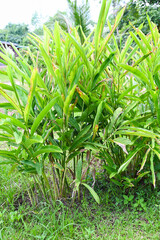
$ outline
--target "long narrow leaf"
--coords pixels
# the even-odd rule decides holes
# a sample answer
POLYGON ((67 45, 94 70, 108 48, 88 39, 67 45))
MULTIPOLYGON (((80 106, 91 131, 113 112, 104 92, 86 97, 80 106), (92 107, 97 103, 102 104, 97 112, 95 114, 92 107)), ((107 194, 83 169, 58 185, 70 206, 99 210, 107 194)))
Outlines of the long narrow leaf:
POLYGON ((100 203, 100 199, 96 192, 92 189, 94 188, 91 188, 88 184, 84 183, 81 184, 84 185, 89 191, 99 205, 100 203))
POLYGON ((37 79, 37 75, 38 69, 34 69, 32 73, 31 80, 31 84, 29 93, 27 101, 27 104, 24 111, 24 118, 27 124, 29 116, 30 112, 33 99, 33 98, 35 91, 37 79))
POLYGON ((52 153, 50 152, 55 153, 62 153, 61 147, 60 149, 58 146, 53 145, 51 146, 45 146, 38 150, 39 151, 34 152, 33 156, 36 157, 41 154, 46 153, 52 153))
POLYGON ((84 62, 87 68, 91 75, 92 73, 92 68, 90 64, 84 51, 82 47, 76 40, 72 35, 69 35, 69 38, 72 43, 75 47, 77 51, 78 51, 84 62))
POLYGON ((33 135, 38 127, 40 123, 45 117, 52 107, 53 107, 57 100, 57 97, 56 97, 50 101, 47 105, 40 113, 35 120, 31 128, 31 135, 33 135))
POLYGON ((130 152, 125 161, 120 167, 118 170, 118 174, 119 173, 125 170, 130 163, 134 157, 145 145, 141 145, 135 148, 135 149, 130 152))
POLYGON ((22 115, 22 112, 18 105, 14 102, 10 96, 8 96, 6 92, 1 88, 0 89, 0 94, 3 95, 4 98, 10 102, 10 103, 14 108, 16 110, 22 115))

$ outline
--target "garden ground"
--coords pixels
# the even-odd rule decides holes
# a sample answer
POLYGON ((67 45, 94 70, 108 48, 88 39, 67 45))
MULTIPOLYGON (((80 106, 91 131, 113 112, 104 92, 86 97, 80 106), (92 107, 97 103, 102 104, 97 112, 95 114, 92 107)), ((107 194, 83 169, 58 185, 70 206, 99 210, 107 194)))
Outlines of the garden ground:
POLYGON ((21 188, 25 189, 21 179, 19 175, 12 175, 12 177, 8 178, 8 174, 11 170, 7 165, 7 167, 0 168, 0 179, 0 240, 28 240, 41 239, 45 240, 54 239, 74 239, 81 240, 85 239, 112 240, 137 240, 141 239, 146 240, 156 240, 160 239, 160 221, 159 217, 160 211, 160 191, 151 189, 151 186, 146 186, 136 192, 136 189, 132 189, 127 193, 120 190, 111 184, 105 183, 105 179, 99 179, 95 187, 101 199, 101 203, 99 206, 91 197, 86 190, 85 196, 82 196, 81 204, 77 202, 71 204, 71 200, 65 200, 57 201, 53 207, 47 205, 43 200, 39 202, 37 206, 31 206, 29 199, 25 192, 21 188))

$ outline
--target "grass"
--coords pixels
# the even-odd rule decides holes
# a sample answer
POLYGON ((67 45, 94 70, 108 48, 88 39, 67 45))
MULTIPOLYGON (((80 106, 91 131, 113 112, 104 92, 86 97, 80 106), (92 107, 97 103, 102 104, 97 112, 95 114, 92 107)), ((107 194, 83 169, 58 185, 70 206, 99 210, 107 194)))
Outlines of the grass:
POLYGON ((99 193, 101 200, 101 205, 96 204, 90 196, 87 191, 82 199, 81 204, 77 202, 73 204, 66 200, 57 201, 52 209, 43 200, 35 207, 31 206, 29 201, 24 191, 24 187, 19 175, 12 175, 8 179, 8 174, 12 169, 8 166, 0 167, 0 240, 17 240, 52 239, 73 239, 82 240, 86 239, 111 240, 119 240, 160 239, 160 221, 159 217, 160 211, 160 191, 157 190, 153 191, 149 188, 145 190, 137 192, 133 190, 127 193, 128 195, 134 194, 134 200, 125 205, 124 198, 124 190, 120 195, 120 189, 119 191, 111 185, 107 184, 102 180, 98 182, 99 186, 99 193), (134 204, 142 197, 145 201, 144 209, 139 207, 134 207, 134 204), (22 195, 18 194, 23 191, 22 195), (105 184, 107 188, 104 190, 105 184))
POLYGON ((160 212, 158 207, 151 207, 147 209, 147 212, 137 212, 128 210, 122 211, 110 211, 107 206, 93 204, 83 203, 81 207, 73 206, 71 209, 66 207, 62 204, 57 202, 55 208, 51 209, 46 206, 40 206, 36 209, 22 205, 17 211, 11 210, 2 211, 1 215, 1 239, 12 239, 61 239, 94 239, 125 240, 132 239, 136 240, 143 239, 154 239, 156 240, 160 238, 160 233, 159 229, 160 225, 159 214, 160 212))

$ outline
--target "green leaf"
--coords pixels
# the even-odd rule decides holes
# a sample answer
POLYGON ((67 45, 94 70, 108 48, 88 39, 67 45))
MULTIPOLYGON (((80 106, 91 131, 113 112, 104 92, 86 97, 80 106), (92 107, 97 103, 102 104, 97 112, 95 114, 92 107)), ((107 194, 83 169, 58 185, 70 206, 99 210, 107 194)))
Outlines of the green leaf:
POLYGON ((81 145, 81 143, 85 141, 87 139, 88 139, 91 134, 92 133, 88 134, 91 127, 91 125, 89 125, 87 126, 82 130, 81 131, 76 137, 73 142, 70 148, 70 152, 76 148, 77 146, 81 145), (87 133, 87 137, 86 135, 87 133))
POLYGON ((43 143, 43 138, 39 135, 35 135, 33 136, 29 137, 31 138, 26 138, 24 142, 23 140, 23 143, 26 147, 28 150, 30 148, 32 144, 39 143, 43 143))
POLYGON ((139 174, 136 180, 136 182, 138 182, 142 179, 141 178, 150 173, 150 171, 146 171, 148 172, 144 172, 140 174, 139 174))
POLYGON ((122 128, 118 131, 115 133, 118 134, 133 135, 141 137, 139 136, 141 136, 149 138, 154 138, 159 137, 160 139, 160 134, 158 134, 146 129, 135 127, 127 127, 127 130, 126 127, 125 127, 123 128, 122 128))
POLYGON ((38 69, 34 69, 32 73, 31 80, 30 79, 31 83, 29 84, 31 84, 29 93, 27 101, 27 104, 24 111, 24 118, 27 124, 30 112, 33 99, 35 91, 36 86, 37 78, 38 69))
POLYGON ((117 137, 119 138, 114 138, 112 141, 116 143, 116 142, 119 143, 126 145, 132 145, 132 143, 130 139, 125 137, 117 137))
POLYGON ((101 74, 106 68, 110 63, 112 60, 115 54, 116 53, 111 53, 109 56, 102 64, 99 71, 95 76, 92 83, 92 91, 94 89, 97 79, 99 78, 101 74))
POLYGON ((45 62, 49 73, 53 76, 54 76, 55 80, 56 78, 55 74, 52 64, 52 62, 49 56, 46 51, 42 45, 39 46, 41 47, 39 47, 45 62))
POLYGON ((132 73, 136 76, 138 77, 144 82, 148 84, 149 84, 149 81, 145 74, 143 73, 139 70, 138 69, 128 65, 124 64, 119 64, 121 67, 132 73))
POLYGON ((74 117, 70 116, 69 121, 69 122, 71 125, 72 126, 73 126, 79 133, 80 129, 79 125, 74 117))
POLYGON ((155 174, 154 165, 154 161, 153 163, 154 157, 154 153, 152 150, 150 160, 150 167, 152 175, 152 180, 154 188, 155 188, 156 182, 155 174))
POLYGON ((128 154, 127 150, 126 149, 126 145, 131 145, 132 143, 130 139, 123 137, 118 137, 120 138, 116 138, 112 140, 110 141, 112 141, 121 147, 123 151, 127 154, 128 154))
POLYGON ((0 136, 0 141, 3 142, 9 142, 7 143, 11 142, 15 142, 15 140, 11 137, 13 136, 8 137, 4 136, 0 136))
POLYGON ((3 89, 10 91, 13 91, 13 87, 7 84, 1 83, 0 82, 0 87, 3 89))
POLYGON ((128 93, 138 86, 139 85, 135 85, 131 87, 124 91, 123 89, 123 93, 118 97, 117 102, 121 102, 119 101, 124 98, 128 93))
POLYGON ((152 46, 151 46, 147 36, 139 29, 137 29, 137 32, 138 34, 141 38, 144 44, 145 44, 149 51, 152 51, 152 46))
POLYGON ((33 162, 29 160, 23 160, 20 162, 24 165, 30 166, 34 168, 36 168, 36 163, 33 162))
POLYGON ((154 152, 157 156, 160 161, 160 152, 159 152, 155 149, 153 149, 154 152))
POLYGON ((113 115, 113 111, 111 107, 106 103, 104 101, 104 107, 107 111, 108 112, 113 115))
POLYGON ((9 97, 5 91, 3 91, 3 90, 0 86, 0 93, 4 98, 10 102, 10 103, 14 108, 16 110, 22 115, 21 109, 19 107, 12 99, 10 96, 9 97))
POLYGON ((74 151, 73 153, 69 154, 69 155, 66 162, 67 163, 75 157, 80 154, 80 151, 74 151))
POLYGON ((74 85, 74 86, 69 93, 66 99, 65 100, 63 110, 64 114, 68 115, 69 113, 69 106, 72 100, 74 93, 75 93, 76 85, 74 85))
POLYGON ((31 135, 33 135, 38 127, 40 123, 42 120, 43 119, 44 119, 47 114, 57 101, 57 97, 56 97, 52 99, 47 105, 39 114, 35 120, 31 128, 31 135))
POLYGON ((54 32, 55 46, 57 61, 62 71, 61 55, 61 43, 60 32, 60 28, 58 22, 56 21, 54 25, 54 32))
POLYGON ((125 161, 120 167, 118 170, 118 174, 119 173, 125 170, 130 163, 131 161, 134 157, 145 145, 142 145, 138 146, 133 150, 129 153, 125 161))
POLYGON ((7 102, 2 102, 4 103, 0 103, 0 108, 7 109, 14 109, 14 108, 11 104, 7 102))
POLYGON ((62 151, 60 147, 53 145, 49 146, 44 146, 35 152, 34 152, 33 156, 36 157, 41 154, 46 153, 52 153, 50 152, 55 153, 62 153, 62 151))
POLYGON ((148 23, 151 31, 152 38, 154 42, 155 46, 156 45, 156 41, 154 31, 154 27, 153 29, 152 24, 148 15, 147 16, 148 23))
POLYGON ((42 160, 41 162, 37 162, 35 165, 36 170, 38 175, 41 176, 42 176, 43 171, 43 167, 42 160))
POLYGON ((15 155, 16 152, 14 151, 12 151, 0 150, 0 156, 7 158, 14 159, 12 160, 17 160, 16 156, 15 155))
POLYGON ((147 50, 147 49, 142 42, 143 41, 140 41, 138 37, 132 32, 130 32, 130 34, 134 40, 141 50, 143 54, 146 54, 147 50))
POLYGON ((73 87, 74 85, 78 84, 78 82, 80 78, 83 68, 83 65, 81 65, 78 69, 76 74, 73 80, 70 85, 69 92, 73 87))
POLYGON ((15 161, 10 159, 5 159, 7 160, 0 160, 0 165, 6 165, 11 164, 15 164, 15 161))
POLYGON ((54 167, 59 169, 60 171, 64 171, 64 167, 63 169, 62 165, 60 165, 57 161, 55 164, 54 162, 54 167))
POLYGON ((37 83, 40 88, 45 89, 48 93, 48 90, 44 82, 44 81, 39 73, 37 71, 37 83))
POLYGON ((111 133, 113 129, 113 127, 116 122, 116 121, 120 114, 122 114, 123 110, 122 112, 122 108, 118 107, 120 108, 117 108, 114 112, 113 117, 112 115, 111 121, 108 128, 108 133, 111 133))
POLYGON ((95 30, 94 43, 95 41, 95 53, 97 57, 98 48, 100 41, 101 36, 103 31, 104 26, 107 16, 111 3, 111 0, 107 1, 107 6, 106 4, 106 0, 103 0, 102 3, 100 12, 98 20, 97 26, 95 30))
POLYGON ((80 182, 81 182, 82 170, 82 161, 83 160, 79 159, 76 167, 76 179, 80 182))
POLYGON ((9 116, 5 114, 2 114, 0 111, 0 117, 1 121, 3 119, 7 120, 2 123, 6 123, 11 124, 12 123, 14 125, 23 129, 26 129, 26 126, 19 120, 11 116, 9 116))
POLYGON ((76 40, 73 36, 69 34, 69 38, 70 40, 77 50, 82 58, 87 68, 90 73, 91 75, 92 73, 92 69, 87 57, 85 52, 84 51, 82 47, 76 40))
POLYGON ((88 184, 82 183, 82 185, 83 185, 89 190, 91 194, 94 198, 97 203, 100 204, 100 200, 98 195, 97 194, 93 189, 94 188, 91 188, 88 184))
POLYGON ((151 149, 149 147, 145 154, 142 161, 140 169, 138 172, 138 173, 143 169, 147 159, 149 153, 151 149))
POLYGON ((160 91, 160 80, 157 72, 154 76, 154 79, 157 86, 160 91))
POLYGON ((26 74, 21 70, 20 69, 18 66, 18 64, 17 64, 11 59, 6 55, 1 52, 0 53, 0 57, 6 61, 8 65, 12 66, 16 71, 16 72, 20 74, 20 76, 22 76, 25 80, 26 78, 26 80, 29 84, 30 80, 27 74, 26 74))
POLYGON ((124 59, 127 53, 127 52, 131 45, 133 41, 133 40, 129 35, 125 43, 125 45, 121 53, 120 61, 121 60, 120 62, 123 62, 124 59))
POLYGON ((17 131, 19 132, 14 132, 14 136, 17 144, 20 144, 22 142, 23 132, 21 132, 17 131))
POLYGON ((18 102, 19 104, 20 109, 21 107, 21 112, 22 110, 22 109, 19 97, 17 91, 14 79, 13 78, 13 74, 10 66, 8 64, 7 69, 8 75, 13 88, 15 94, 18 102))
POLYGON ((102 100, 98 106, 97 111, 93 125, 93 131, 95 127, 99 122, 99 119, 102 113, 103 107, 103 102, 102 100))
POLYGON ((89 139, 91 135, 91 132, 89 132, 89 133, 82 137, 78 140, 75 140, 72 144, 69 150, 69 152, 71 152, 77 148, 80 148, 85 146, 85 141, 89 139))
POLYGON ((120 21, 122 17, 125 10, 125 8, 124 8, 117 14, 114 25, 112 29, 108 35, 104 40, 102 44, 101 43, 101 47, 99 51, 98 52, 98 57, 96 58, 100 58, 99 57, 105 48, 108 42, 112 36, 120 21))
POLYGON ((95 137, 96 133, 98 130, 99 119, 102 113, 103 109, 103 102, 102 100, 98 106, 97 111, 93 125, 93 140, 95 137))

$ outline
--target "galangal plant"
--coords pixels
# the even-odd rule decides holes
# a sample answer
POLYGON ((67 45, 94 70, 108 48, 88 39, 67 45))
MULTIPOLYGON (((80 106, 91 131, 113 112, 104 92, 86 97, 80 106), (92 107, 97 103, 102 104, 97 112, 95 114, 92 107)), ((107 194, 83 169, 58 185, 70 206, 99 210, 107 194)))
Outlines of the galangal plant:
POLYGON ((86 177, 90 171, 95 157, 101 158, 104 163, 104 167, 117 184, 122 184, 125 180, 127 187, 133 185, 135 180, 138 181, 151 170, 153 182, 155 186, 155 176, 154 163, 159 157, 159 114, 156 110, 159 110, 159 86, 158 59, 156 65, 154 61, 159 53, 159 40, 157 31, 154 31, 151 25, 151 35, 143 36, 143 40, 139 40, 137 31, 128 38, 123 49, 120 49, 113 34, 122 17, 125 8, 119 12, 112 27, 108 21, 110 32, 106 37, 101 37, 111 1, 103 0, 98 22, 94 31, 88 36, 84 36, 83 46, 76 28, 72 29, 70 34, 62 30, 56 22, 53 32, 44 26, 44 35, 43 40, 35 35, 29 35, 33 46, 31 51, 29 47, 21 53, 13 46, 18 55, 16 60, 9 57, 2 48, 0 53, 1 61, 6 64, 6 69, 1 73, 8 76, 9 83, 0 83, 0 92, 6 102, 0 103, 1 110, 0 131, 0 140, 7 144, 8 149, 0 150, 0 155, 3 159, 0 163, 11 164, 24 175, 33 177, 35 185, 39 187, 45 199, 53 203, 56 199, 69 195, 74 198, 77 192, 79 200, 81 186, 86 187, 99 204, 99 198, 93 189, 86 183, 86 177), (148 50, 142 51, 144 44, 148 44, 148 50), (150 169, 147 165, 148 157, 150 161, 150 169), (6 115, 5 110, 10 111, 6 115), (132 44, 134 39, 136 45, 132 44), (149 70, 145 71, 150 66, 149 70))
POLYGON ((106 127, 102 137, 108 146, 108 150, 102 150, 99 155, 104 161, 104 166, 113 181, 120 186, 124 184, 125 187, 134 186, 145 176, 147 176, 151 173, 153 186, 156 187, 156 175, 158 180, 160 180, 160 166, 159 162, 160 156, 160 127, 159 123, 160 111, 160 75, 159 71, 160 67, 160 36, 157 27, 148 19, 150 30, 151 31, 146 37, 141 30, 142 26, 136 30, 133 26, 135 32, 131 32, 122 51, 120 52, 116 43, 116 39, 114 37, 114 42, 118 53, 115 60, 116 65, 112 66, 113 80, 114 96, 111 98, 117 108, 106 127), (133 41, 136 43, 132 46, 133 41))

